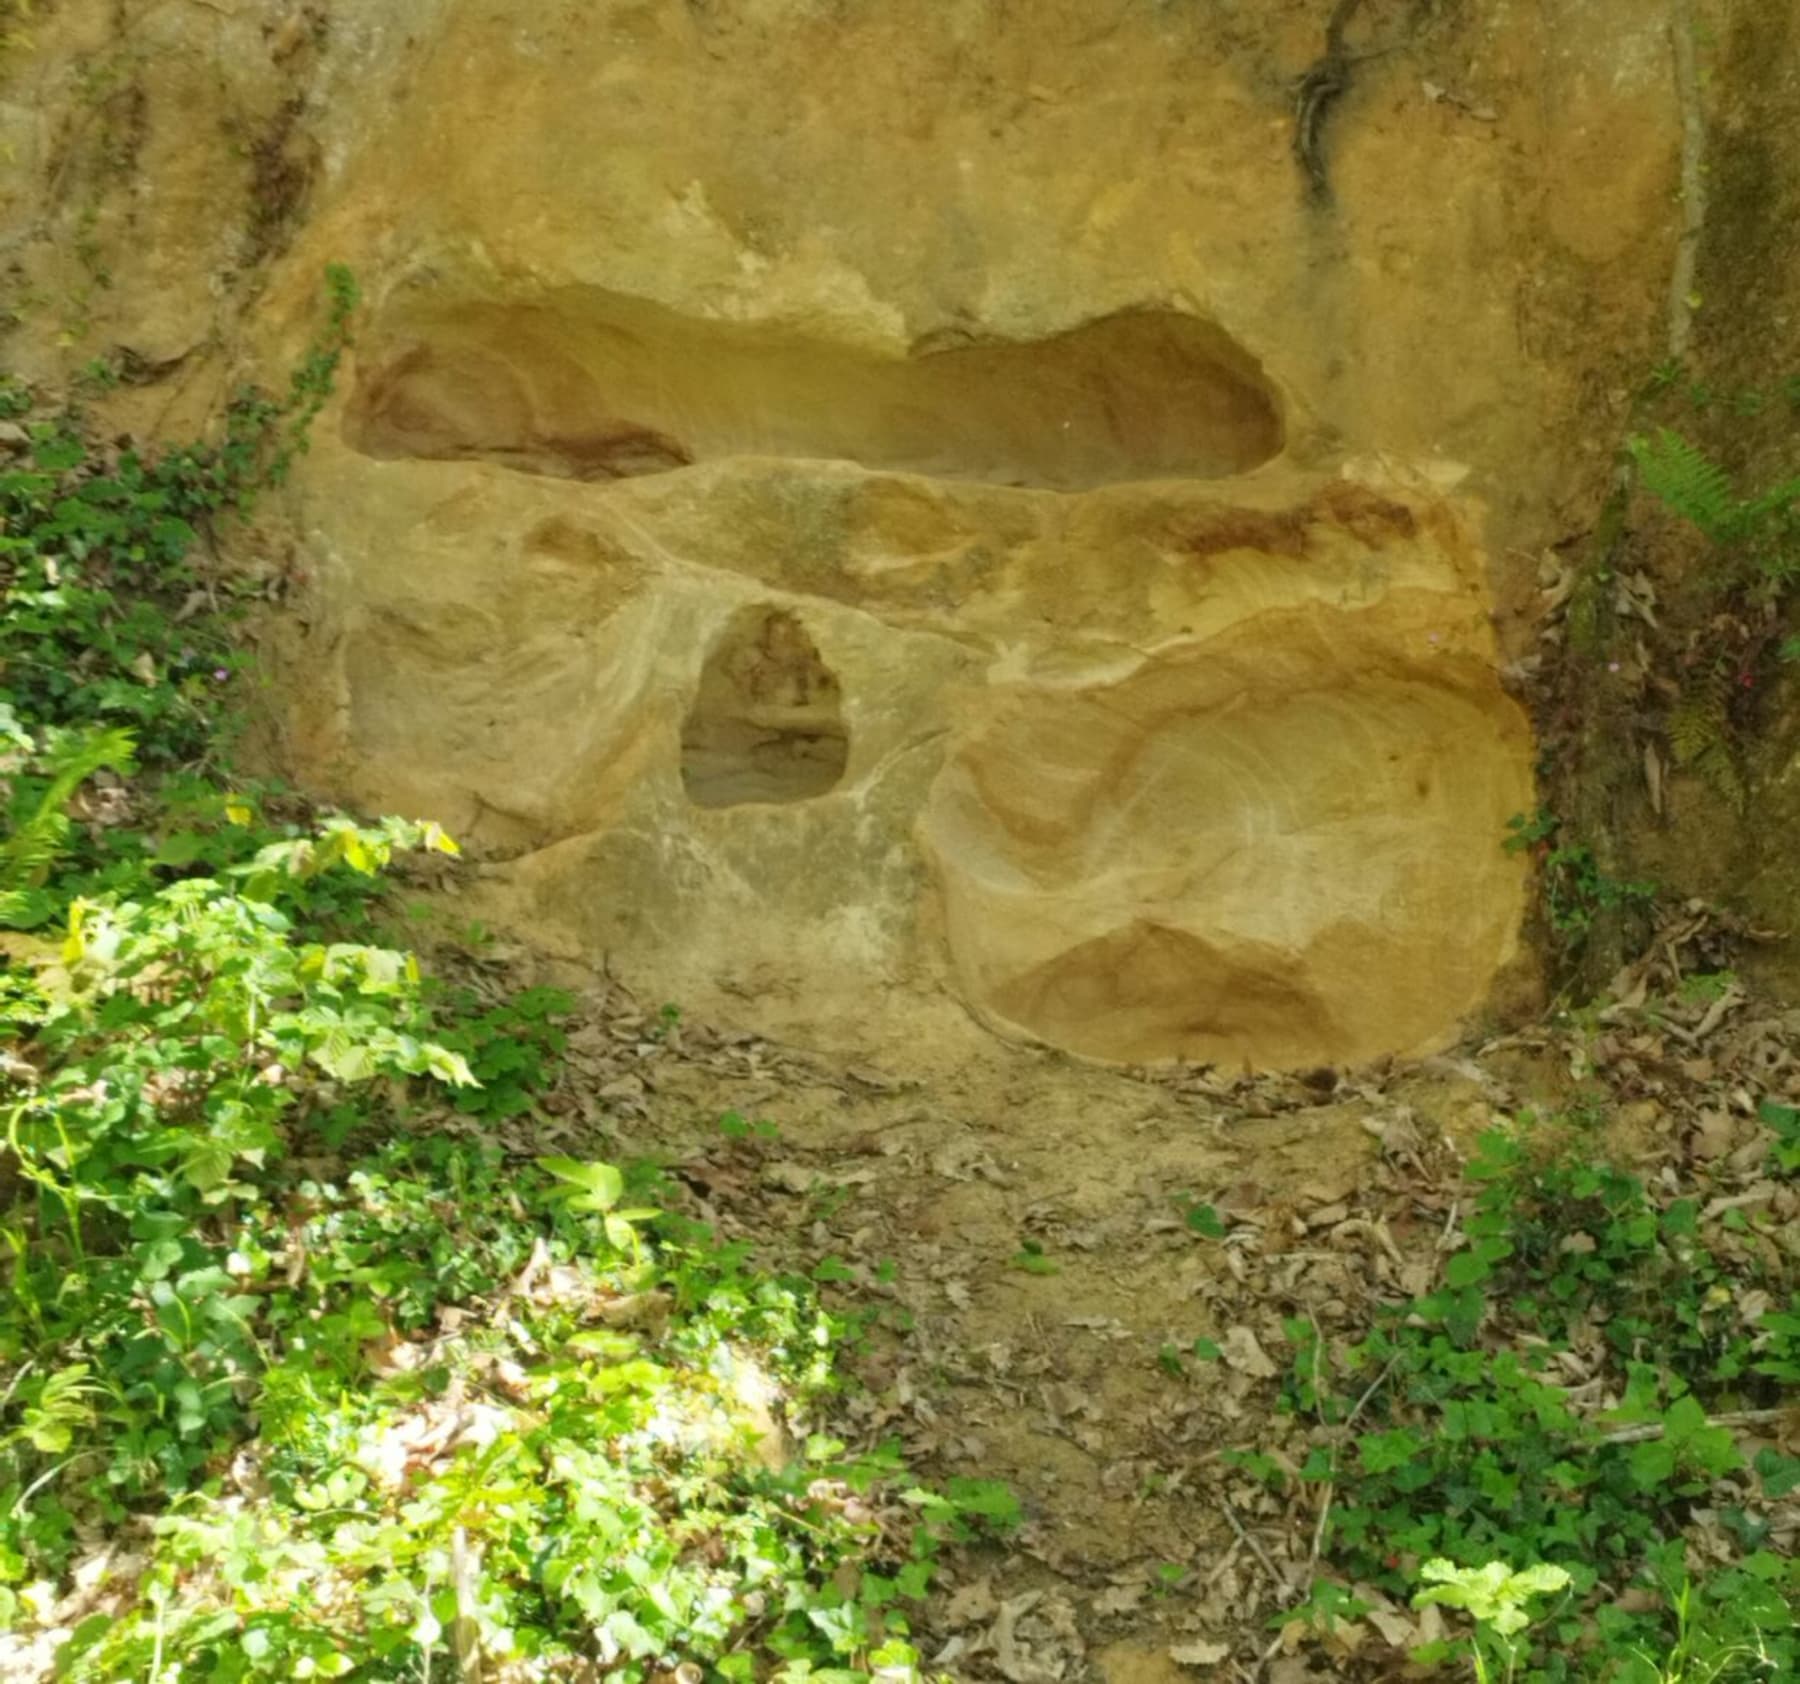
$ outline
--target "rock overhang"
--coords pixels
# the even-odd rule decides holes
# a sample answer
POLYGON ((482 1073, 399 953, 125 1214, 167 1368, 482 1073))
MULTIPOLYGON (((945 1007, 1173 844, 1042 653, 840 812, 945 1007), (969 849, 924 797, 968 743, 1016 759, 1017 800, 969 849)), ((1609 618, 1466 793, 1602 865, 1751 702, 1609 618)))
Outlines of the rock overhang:
POLYGON ((375 458, 473 459, 578 481, 627 478, 740 456, 845 460, 872 470, 1065 491, 1168 477, 1214 478, 1240 475, 1278 456, 1284 444, 1282 405, 1259 364, 1218 325, 1190 312, 1152 307, 1123 310, 1030 340, 940 334, 894 355, 782 326, 707 319, 593 288, 560 288, 521 304, 437 302, 388 310, 368 332, 344 431, 349 443, 375 458))

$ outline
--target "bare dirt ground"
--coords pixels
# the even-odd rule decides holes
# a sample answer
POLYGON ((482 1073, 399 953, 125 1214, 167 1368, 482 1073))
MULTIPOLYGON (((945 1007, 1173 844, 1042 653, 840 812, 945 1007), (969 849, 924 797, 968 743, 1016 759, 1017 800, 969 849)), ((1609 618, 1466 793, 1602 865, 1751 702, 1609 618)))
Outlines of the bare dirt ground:
POLYGON ((827 1294, 883 1314, 834 1432, 867 1443, 898 1436, 921 1475, 1005 1479, 1021 1497, 1028 1520, 1009 1545, 966 1559, 924 1620, 924 1653, 957 1676, 1030 1684, 1099 1676, 1113 1684, 1160 1684, 1197 1676, 1268 1680, 1401 1676, 1407 1650, 1442 1628, 1371 1590, 1375 1612, 1337 1631, 1335 1656, 1269 1620, 1303 1598, 1319 1562, 1321 1492, 1284 1500, 1224 1459, 1230 1449, 1261 1450, 1294 1468, 1324 1431, 1278 1409, 1279 1378, 1293 1358, 1284 1320, 1312 1321, 1330 1344, 1358 1337, 1373 1305, 1428 1292, 1460 1239, 1457 1168, 1477 1133, 1528 1105, 1556 1109, 1578 1090, 1606 1105, 1609 1149, 1644 1174, 1675 1166, 1750 1199, 1795 1196, 1757 1183, 1752 1093, 1794 1091, 1797 1014, 1760 1010, 1737 989, 1690 1005, 1645 1005, 1645 993, 1670 985, 1707 936, 1703 915, 1623 984, 1623 1002, 1583 1022, 1520 1033, 1410 1066, 1237 1079, 1204 1069, 1130 1073, 1007 1046, 925 1085, 700 1024, 667 1024, 620 985, 587 994, 559 1086, 529 1125, 535 1152, 578 1144, 662 1160, 721 1233, 751 1240, 764 1262, 812 1271, 829 1258, 827 1294), (1218 1213, 1199 1234, 1184 1216, 1199 1202, 1218 1213), (723 1113, 774 1128, 722 1132, 723 1113))

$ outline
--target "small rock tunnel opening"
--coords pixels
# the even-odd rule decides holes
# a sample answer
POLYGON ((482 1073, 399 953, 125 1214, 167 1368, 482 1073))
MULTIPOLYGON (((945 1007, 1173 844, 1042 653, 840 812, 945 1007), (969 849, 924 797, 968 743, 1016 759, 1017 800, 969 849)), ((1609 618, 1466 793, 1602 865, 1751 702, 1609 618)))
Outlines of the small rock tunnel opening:
POLYGON ((804 801, 830 792, 842 779, 850 752, 838 681, 796 615, 769 606, 751 606, 734 613, 708 655, 681 737, 681 773, 686 794, 697 807, 718 808, 754 803, 775 804, 804 801))
POLYGON ((698 319, 638 300, 585 291, 545 303, 395 308, 367 336, 345 425, 346 442, 373 458, 476 459, 561 478, 605 480, 665 472, 730 456, 847 460, 870 468, 1066 492, 1157 478, 1220 478, 1244 473, 1280 454, 1286 439, 1281 404, 1256 360, 1213 323, 1177 310, 1124 311, 1031 342, 932 338, 901 358, 762 325, 698 319))

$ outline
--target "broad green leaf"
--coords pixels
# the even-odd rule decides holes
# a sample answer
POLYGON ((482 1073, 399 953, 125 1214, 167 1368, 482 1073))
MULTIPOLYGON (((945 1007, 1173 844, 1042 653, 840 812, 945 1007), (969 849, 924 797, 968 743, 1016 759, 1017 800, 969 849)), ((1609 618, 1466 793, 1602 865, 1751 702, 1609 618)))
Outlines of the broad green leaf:
POLYGON ((602 1162, 578 1160, 562 1156, 547 1156, 536 1159, 540 1167, 561 1181, 583 1190, 588 1208, 599 1210, 610 1209, 623 1194, 623 1176, 616 1167, 602 1162))

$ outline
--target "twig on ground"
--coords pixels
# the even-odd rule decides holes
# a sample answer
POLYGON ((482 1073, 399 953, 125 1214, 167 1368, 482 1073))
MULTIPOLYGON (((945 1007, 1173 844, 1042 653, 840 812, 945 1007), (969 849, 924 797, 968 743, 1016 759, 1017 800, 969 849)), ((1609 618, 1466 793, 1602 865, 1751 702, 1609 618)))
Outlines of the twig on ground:
POLYGON ((1228 1569, 1243 1547, 1243 1541, 1241 1533, 1218 1560, 1202 1582, 1201 1589, 1209 1589, 1228 1569))
POLYGON ((1335 1480, 1328 1480, 1322 1488, 1320 1502, 1310 1546, 1307 1574, 1309 1581, 1322 1553, 1325 1534, 1335 1494, 1335 1480))
POLYGON ((1451 1251, 1460 1210, 1460 1200, 1453 1197, 1443 1230, 1435 1248, 1441 1253, 1451 1251))
POLYGON ((1284 1575, 1280 1573, 1265 1548, 1248 1530, 1229 1501, 1221 1497, 1221 1505, 1225 1516, 1240 1540, 1256 1557, 1278 1591, 1285 1590, 1287 1582, 1284 1575))
POLYGON ((1346 1432, 1352 1427, 1365 1408, 1390 1375, 1398 1360, 1397 1353, 1384 1366, 1360 1396, 1345 1421, 1344 1428, 1346 1432))
MULTIPOLYGON (((1734 1428, 1779 1422, 1795 1412, 1791 1407, 1730 1412, 1706 1418, 1705 1425, 1712 1428, 1734 1428)), ((1596 1443, 1604 1445, 1625 1444, 1657 1440, 1665 1436, 1665 1426, 1661 1421, 1625 1427, 1603 1435, 1596 1443)))

